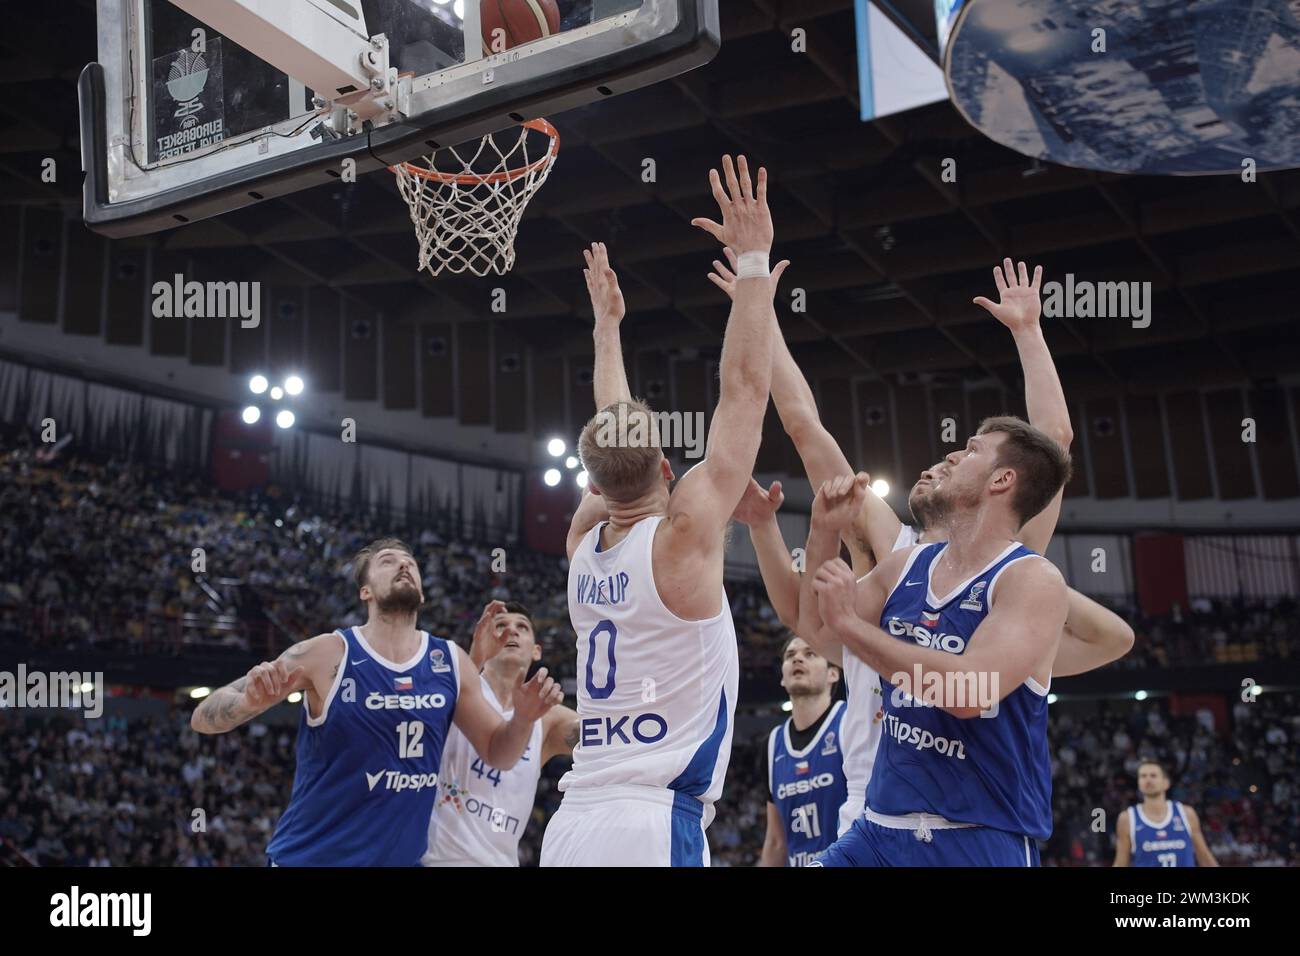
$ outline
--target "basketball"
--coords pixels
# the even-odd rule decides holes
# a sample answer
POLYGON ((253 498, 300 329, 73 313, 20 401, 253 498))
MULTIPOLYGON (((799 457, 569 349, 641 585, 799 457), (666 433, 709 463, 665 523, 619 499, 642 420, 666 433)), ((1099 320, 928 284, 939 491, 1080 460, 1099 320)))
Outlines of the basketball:
POLYGON ((556 0, 481 0, 480 13, 484 55, 490 55, 558 33, 560 28, 560 15, 556 0))

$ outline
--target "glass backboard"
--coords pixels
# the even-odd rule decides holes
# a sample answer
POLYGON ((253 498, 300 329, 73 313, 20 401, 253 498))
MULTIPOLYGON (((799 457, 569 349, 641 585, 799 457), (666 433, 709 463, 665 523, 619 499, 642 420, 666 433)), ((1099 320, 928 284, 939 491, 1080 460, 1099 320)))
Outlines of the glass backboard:
POLYGON ((663 80, 708 62, 720 47, 717 0, 359 0, 245 0, 97 0, 99 61, 86 67, 80 82, 85 220, 94 231, 117 237, 155 232, 338 178, 348 159, 359 175, 541 116, 555 120, 562 111, 663 80), (356 87, 317 90, 245 48, 199 16, 223 23, 259 12, 259 5, 272 2, 304 20, 296 36, 307 36, 324 15, 348 24, 358 40, 382 35, 395 81, 383 96, 383 112, 344 130, 329 108, 356 87))

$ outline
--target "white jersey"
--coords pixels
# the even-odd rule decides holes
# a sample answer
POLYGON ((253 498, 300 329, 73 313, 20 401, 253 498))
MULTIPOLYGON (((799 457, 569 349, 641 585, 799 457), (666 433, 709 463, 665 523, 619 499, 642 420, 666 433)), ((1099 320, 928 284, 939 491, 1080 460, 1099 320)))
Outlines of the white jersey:
MULTIPOLYGON (((847 706, 841 723, 841 744, 843 752, 843 764, 848 796, 840 814, 840 830, 841 834, 863 813, 867 788, 880 739, 880 721, 876 718, 882 706, 879 675, 858 657, 846 649, 842 655, 842 671, 847 690, 847 706)), ((893 551, 911 547, 917 543, 920 534, 913 528, 904 524, 893 546, 893 551)))
POLYGON ((636 785, 661 788, 696 797, 705 805, 704 826, 712 819, 712 804, 719 798, 730 755, 739 675, 737 640, 726 591, 721 589, 719 614, 703 621, 683 621, 664 606, 655 583, 652 557, 655 534, 662 519, 658 516, 640 520, 622 540, 607 550, 599 551, 601 524, 588 533, 575 550, 568 575, 570 617, 577 637, 577 687, 579 740, 573 754, 573 767, 559 782, 561 792, 586 791, 617 785, 636 785))
MULTIPOLYGON (((449 730, 438 775, 438 793, 429 826, 429 848, 421 862, 425 866, 519 866, 518 845, 532 811, 542 767, 542 720, 534 722, 529 742, 518 764, 504 772, 487 765, 460 730, 453 726, 449 730)), ((481 682, 484 700, 507 721, 513 715, 497 699, 486 679, 481 682)))

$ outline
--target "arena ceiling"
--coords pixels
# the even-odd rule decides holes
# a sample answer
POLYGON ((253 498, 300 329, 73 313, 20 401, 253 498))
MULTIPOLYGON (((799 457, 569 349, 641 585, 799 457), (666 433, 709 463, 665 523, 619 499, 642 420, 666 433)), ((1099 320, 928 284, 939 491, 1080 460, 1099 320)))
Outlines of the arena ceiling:
MULTIPOLYGON (((407 212, 387 174, 372 175, 351 186, 329 185, 149 237, 114 242, 114 257, 145 249, 203 275, 254 278, 278 288, 332 289, 352 315, 373 313, 399 331, 373 361, 409 363, 419 338, 456 324, 459 343, 476 343, 492 323, 490 355, 530 353, 533 368, 578 369, 590 354, 590 321, 578 251, 590 240, 608 241, 629 301, 624 344, 638 371, 683 362, 702 367, 706 394, 728 312, 726 301, 705 278, 715 245, 688 221, 714 209, 705 174, 724 152, 743 152, 769 165, 778 254, 793 261, 784 286, 807 290, 807 313, 793 313, 784 296, 780 323, 797 359, 811 379, 955 386, 974 381, 1020 390, 1014 345, 970 299, 991 290, 990 267, 1007 254, 1043 264, 1048 276, 1152 283, 1153 322, 1142 330, 1121 319, 1063 319, 1048 323, 1046 333, 1072 400, 1190 386, 1262 386, 1300 374, 1300 171, 1265 174, 1249 185, 1238 178, 1137 178, 1039 166, 975 133, 946 102, 870 123, 859 122, 852 0, 723 0, 723 50, 704 70, 558 117, 564 141, 558 165, 521 226, 516 270, 504 279, 431 278, 414 273, 416 249, 407 212), (806 30, 807 53, 792 52, 789 34, 795 26, 806 30), (492 288, 507 289, 506 314, 490 310, 492 288), (940 176, 944 158, 956 160, 956 183, 940 176), (656 182, 641 181, 645 159, 655 160, 656 182)), ((0 204, 77 209, 80 195, 76 77, 95 55, 93 1, 13 9, 0 48, 0 204), (59 160, 59 182, 42 183, 39 162, 49 155, 59 160)), ((932 37, 928 0, 896 4, 932 37)), ((79 249, 95 249, 98 237, 76 238, 79 249)), ((416 398, 430 414, 430 385, 416 398)), ((404 375, 379 372, 379 381, 405 381, 404 375)), ((240 356, 217 356, 237 370, 240 356)))

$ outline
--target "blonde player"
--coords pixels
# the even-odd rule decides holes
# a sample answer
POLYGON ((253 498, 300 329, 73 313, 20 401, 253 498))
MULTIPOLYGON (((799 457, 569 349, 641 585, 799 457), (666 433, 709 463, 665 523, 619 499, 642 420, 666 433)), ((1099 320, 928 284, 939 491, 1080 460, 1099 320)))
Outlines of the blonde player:
POLYGON ((722 581, 726 526, 749 482, 758 449, 771 377, 772 340, 775 335, 768 259, 774 233, 766 199, 766 171, 759 169, 755 191, 746 159, 723 158, 726 187, 715 169, 710 178, 723 222, 693 221, 739 253, 737 290, 722 349, 719 399, 708 436, 706 457, 673 487, 674 474, 659 445, 653 412, 631 397, 624 372, 618 328, 625 309, 617 281, 600 244, 588 252, 586 277, 595 312, 595 386, 598 414, 584 427, 578 448, 589 477, 588 494, 574 516, 568 538, 570 615, 577 637, 579 739, 572 769, 560 782, 564 800, 545 831, 541 865, 704 866, 709 862, 705 831, 713 816, 729 760, 738 682, 737 639, 722 581))
MULTIPOLYGON (((577 739, 577 713, 571 709, 557 704, 533 724, 526 748, 515 767, 502 771, 485 760, 466 736, 453 727, 449 732, 439 771, 438 794, 429 826, 429 848, 422 862, 427 866, 519 866, 518 846, 535 803, 537 786, 543 766, 553 757, 571 754, 577 739)), ((504 719, 509 720, 514 712, 507 705, 515 688, 541 654, 531 617, 523 604, 492 601, 486 606, 475 629, 470 652, 471 663, 481 671, 483 700, 504 719)))

